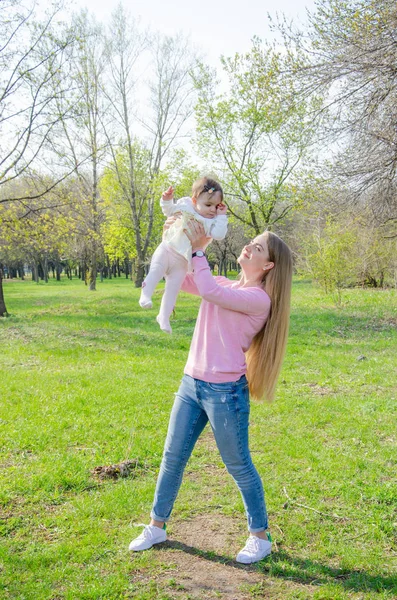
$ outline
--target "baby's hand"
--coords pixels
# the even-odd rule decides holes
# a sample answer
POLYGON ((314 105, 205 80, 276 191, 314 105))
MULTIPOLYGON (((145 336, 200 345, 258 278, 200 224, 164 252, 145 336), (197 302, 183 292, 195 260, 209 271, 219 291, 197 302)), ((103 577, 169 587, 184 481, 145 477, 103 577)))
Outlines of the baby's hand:
POLYGON ((162 196, 163 200, 167 201, 168 200, 172 200, 174 195, 174 189, 172 186, 168 186, 170 187, 165 191, 163 192, 162 196))
POLYGON ((227 207, 225 204, 221 203, 216 206, 216 211, 217 215, 226 215, 227 213, 227 207))

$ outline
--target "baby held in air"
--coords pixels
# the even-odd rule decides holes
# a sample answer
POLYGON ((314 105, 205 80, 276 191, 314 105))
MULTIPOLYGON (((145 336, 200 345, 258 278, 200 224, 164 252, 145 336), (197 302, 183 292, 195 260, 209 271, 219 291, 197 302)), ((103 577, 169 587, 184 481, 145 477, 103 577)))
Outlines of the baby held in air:
POLYGON ((189 225, 190 219, 195 219, 204 225, 206 236, 210 239, 220 240, 225 238, 227 231, 227 224, 226 207, 223 203, 223 192, 219 183, 212 179, 204 177, 194 183, 192 189, 192 197, 186 197, 179 199, 176 203, 172 200, 174 191, 171 185, 163 194, 160 203, 163 214, 167 217, 174 215, 181 215, 170 228, 163 234, 163 240, 154 252, 151 262, 150 270, 142 285, 139 303, 142 308, 152 308, 152 294, 160 280, 165 276, 165 288, 157 320, 162 330, 168 333, 172 332, 169 320, 175 305, 177 297, 186 274, 191 268, 192 251, 190 242, 184 231, 189 225))

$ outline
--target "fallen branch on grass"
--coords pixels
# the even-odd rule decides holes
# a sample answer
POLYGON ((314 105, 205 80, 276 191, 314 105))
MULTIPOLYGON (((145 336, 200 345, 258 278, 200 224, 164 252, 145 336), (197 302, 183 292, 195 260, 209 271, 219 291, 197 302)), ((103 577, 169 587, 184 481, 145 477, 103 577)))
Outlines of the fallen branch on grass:
POLYGON ((138 460, 129 460, 116 464, 105 466, 97 466, 90 472, 95 476, 101 479, 115 479, 132 476, 136 475, 137 472, 147 471, 147 467, 138 460))
POLYGON ((323 516, 329 517, 342 520, 346 520, 349 518, 345 516, 340 516, 335 513, 327 513, 313 508, 303 504, 299 503, 294 500, 290 498, 285 487, 283 487, 283 489, 284 493, 288 500, 288 502, 284 504, 284 508, 287 508, 289 502, 292 505, 301 507, 314 512, 323 516))

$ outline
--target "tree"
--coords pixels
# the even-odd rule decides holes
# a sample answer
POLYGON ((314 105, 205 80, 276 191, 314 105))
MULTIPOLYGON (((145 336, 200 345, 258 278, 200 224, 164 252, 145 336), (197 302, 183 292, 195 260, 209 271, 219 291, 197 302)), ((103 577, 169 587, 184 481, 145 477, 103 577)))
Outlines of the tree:
MULTIPOLYGON (((74 31, 55 22, 62 4, 55 5, 42 21, 38 22, 35 18, 35 2, 29 2, 24 6, 16 0, 5 0, 0 5, 0 28, 2 35, 0 50, 0 191, 0 203, 13 201, 26 202, 32 197, 23 193, 15 196, 7 193, 15 189, 8 184, 22 177, 27 178, 40 159, 45 163, 45 152, 49 150, 48 143, 53 129, 59 118, 56 108, 57 99, 66 93, 66 85, 59 85, 55 94, 53 82, 58 79, 59 73, 67 57, 68 50, 75 42, 74 31)), ((37 193, 31 191, 35 198, 44 196, 48 189, 42 189, 37 193)), ((51 182, 51 189, 59 182, 54 178, 51 182)))
POLYGON ((67 118, 60 118, 59 137, 54 146, 63 163, 77 175, 80 203, 79 207, 81 234, 84 234, 89 264, 89 290, 95 291, 99 258, 104 254, 100 239, 100 230, 103 217, 99 187, 101 171, 108 149, 108 143, 105 131, 108 108, 108 103, 103 93, 103 80, 107 66, 101 26, 83 10, 75 19, 74 26, 79 42, 78 46, 74 47, 70 61, 72 66, 71 75, 72 90, 69 96, 61 99, 58 104, 58 111, 61 116, 65 113, 65 105, 73 105, 67 112, 67 118))
MULTIPOLYGON (((101 194, 105 202, 106 216, 102 229, 105 242, 106 253, 112 258, 133 261, 136 267, 137 259, 136 232, 131 215, 131 206, 126 195, 125 190, 129 185, 131 175, 130 166, 131 155, 134 167, 133 174, 133 185, 139 211, 139 227, 141 238, 147 240, 147 254, 148 258, 161 240, 164 217, 161 211, 158 200, 162 192, 168 187, 171 181, 175 184, 175 197, 181 197, 191 194, 192 182, 198 178, 199 174, 198 168, 189 164, 186 154, 182 149, 171 152, 167 166, 157 174, 156 178, 152 179, 150 173, 150 166, 151 150, 136 140, 127 153, 125 148, 119 150, 114 161, 105 170, 101 182, 101 194), (152 214, 146 211, 148 189, 155 200, 152 214), (148 233, 150 223, 152 224, 150 237, 148 233)), ((147 268, 149 260, 143 264, 147 268)))
POLYGON ((194 58, 185 39, 181 37, 162 37, 158 35, 151 39, 149 44, 147 37, 139 35, 136 24, 120 6, 113 14, 107 44, 111 69, 106 91, 115 117, 116 130, 107 134, 113 158, 109 167, 113 170, 124 204, 128 208, 131 227, 134 231, 137 268, 135 285, 140 288, 145 274, 145 267, 152 240, 161 176, 160 172, 166 157, 192 112, 192 97, 193 87, 190 77, 190 71, 194 65, 194 58), (148 47, 152 58, 151 77, 147 104, 149 108, 144 115, 137 115, 133 105, 133 92, 137 76, 134 66, 141 54, 148 47), (144 186, 140 171, 142 159, 146 164, 147 174, 144 186), (138 140, 136 132, 138 122, 146 133, 145 138, 138 140))
POLYGON ((374 208, 372 216, 379 223, 397 223, 397 131, 395 125, 397 118, 397 80, 396 76, 397 46, 396 32, 397 20, 397 5, 394 0, 355 0, 348 2, 341 0, 318 0, 315 11, 309 14, 308 28, 304 31, 298 30, 284 21, 279 22, 277 26, 284 36, 287 50, 291 56, 299 57, 293 74, 296 79, 301 97, 307 98, 320 92, 327 100, 321 110, 329 112, 328 129, 322 133, 329 142, 337 141, 340 149, 331 174, 349 190, 347 198, 350 205, 366 204, 374 208))
MULTIPOLYGON (((3 0, 0 4, 0 29, 1 33, 0 52, 0 204, 7 209, 12 202, 22 208, 21 215, 28 215, 32 209, 31 202, 43 197, 70 173, 63 172, 50 178, 42 177, 39 186, 35 170, 38 166, 47 164, 51 133, 59 119, 58 113, 55 109, 58 98, 67 92, 67 84, 59 85, 55 95, 53 82, 59 78, 59 73, 67 59, 68 50, 76 42, 73 30, 57 22, 62 3, 54 4, 42 20, 38 21, 36 14, 36 2, 29 0, 23 5, 16 0, 3 0), (22 180, 27 186, 19 184, 22 180), (48 185, 42 186, 44 180, 48 185)), ((7 314, 2 285, 2 267, 0 263, 0 316, 7 314)), ((0 238, 5 232, 6 224, 0 214, 0 238)), ((35 204, 32 210, 36 211, 40 208, 35 204)), ((44 171, 48 174, 48 168, 44 167, 44 171)))
POLYGON ((22 216, 22 208, 15 203, 11 204, 6 212, 2 213, 4 219, 7 223, 7 229, 0 243, 0 255, 8 254, 9 259, 15 257, 23 264, 27 263, 32 266, 32 274, 35 281, 39 281, 39 265, 41 269, 42 277, 47 283, 49 261, 59 262, 60 256, 64 255, 68 248, 69 239, 73 230, 73 221, 67 213, 63 214, 59 209, 53 210, 43 210, 38 198, 35 202, 38 209, 36 211, 32 200, 31 210, 28 216, 22 216))
POLYGON ((156 206, 153 206, 153 213, 146 213, 146 208, 148 200, 148 190, 151 190, 149 169, 150 163, 150 150, 136 140, 127 148, 122 148, 118 150, 109 166, 105 168, 101 183, 101 193, 105 202, 106 217, 102 229, 105 240, 106 251, 114 258, 125 258, 136 263, 137 257, 137 232, 133 218, 133 207, 137 209, 136 219, 139 226, 138 242, 143 238, 148 240, 148 251, 151 247, 153 242, 153 235, 148 236, 148 230, 151 225, 152 232, 155 216, 156 206), (126 191, 133 186, 135 203, 132 208, 126 191), (131 164, 133 164, 133 169, 131 172, 131 164))
POLYGON ((283 58, 270 47, 262 44, 260 40, 255 38, 250 52, 244 55, 237 54, 232 58, 222 58, 222 67, 228 79, 228 91, 217 95, 216 88, 219 83, 212 71, 202 65, 200 74, 195 80, 199 98, 196 109, 198 124, 198 144, 204 155, 214 164, 217 171, 223 174, 228 207, 231 213, 253 232, 258 235, 265 226, 269 228, 283 219, 294 206, 296 200, 290 178, 306 156, 313 139, 313 130, 307 115, 307 107, 305 102, 296 103, 292 79, 283 79, 283 58))
POLYGON ((210 263, 213 261, 218 265, 218 274, 223 274, 226 278, 229 269, 237 269, 237 260, 241 252, 243 245, 247 243, 250 238, 245 234, 243 226, 240 222, 232 218, 229 218, 228 229, 227 236, 222 240, 214 240, 208 248, 207 253, 210 263))
POLYGON ((308 269, 314 279, 318 282, 325 292, 333 295, 337 304, 341 304, 341 290, 356 282, 357 263, 354 259, 354 250, 357 232, 350 227, 330 219, 323 224, 319 218, 316 223, 312 223, 312 232, 307 244, 305 256, 308 269))

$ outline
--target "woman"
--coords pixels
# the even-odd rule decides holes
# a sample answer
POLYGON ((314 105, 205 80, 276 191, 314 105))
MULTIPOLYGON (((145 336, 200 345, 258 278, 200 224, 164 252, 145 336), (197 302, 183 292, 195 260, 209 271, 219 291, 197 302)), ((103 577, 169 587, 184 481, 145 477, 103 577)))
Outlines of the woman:
POLYGON ((193 222, 186 233, 191 241, 193 273, 186 276, 182 290, 202 296, 202 300, 182 381, 174 402, 151 514, 151 521, 139 537, 131 542, 129 549, 138 552, 166 540, 166 523, 170 516, 182 479, 184 469, 197 440, 209 420, 220 453, 228 471, 233 477, 242 495, 250 534, 245 546, 236 557, 238 562, 247 564, 259 561, 272 551, 262 482, 252 462, 248 444, 249 398, 272 400, 285 351, 288 333, 292 272, 292 256, 288 247, 277 235, 266 231, 244 247, 238 259, 241 269, 241 278, 237 281, 212 276, 204 252, 207 242, 202 225, 193 222))

